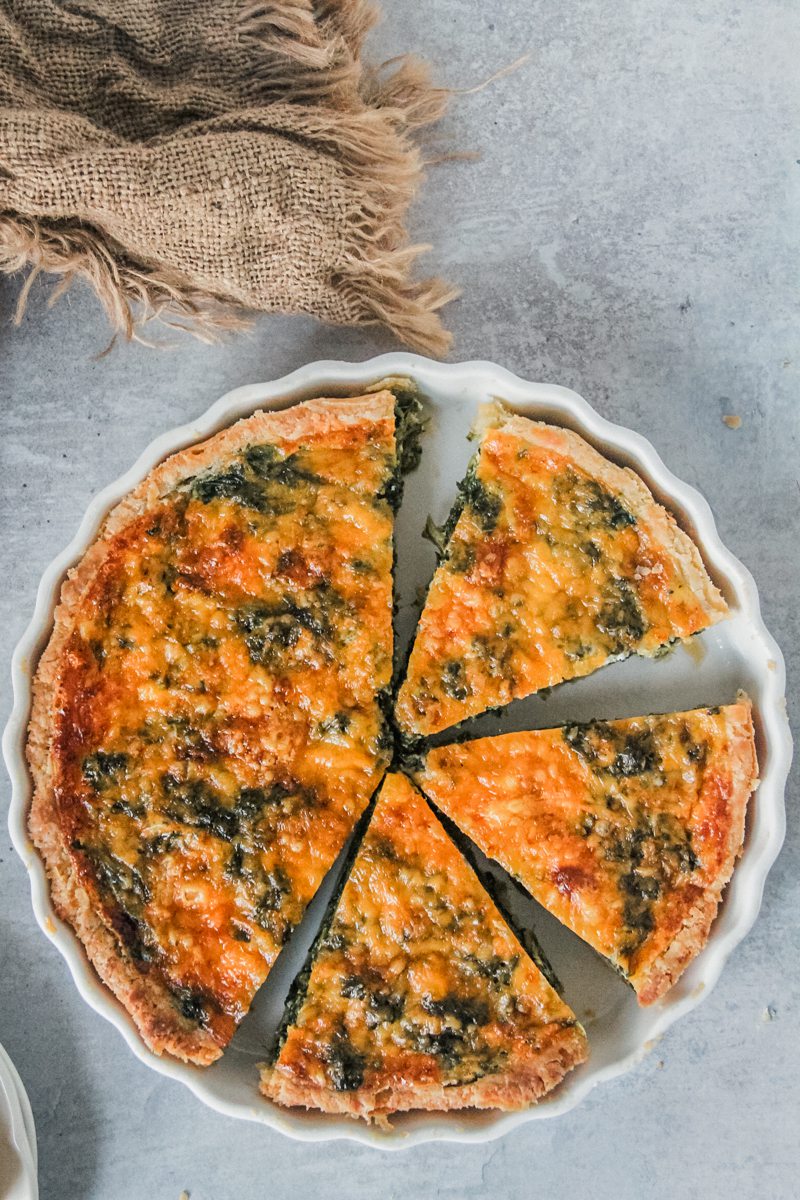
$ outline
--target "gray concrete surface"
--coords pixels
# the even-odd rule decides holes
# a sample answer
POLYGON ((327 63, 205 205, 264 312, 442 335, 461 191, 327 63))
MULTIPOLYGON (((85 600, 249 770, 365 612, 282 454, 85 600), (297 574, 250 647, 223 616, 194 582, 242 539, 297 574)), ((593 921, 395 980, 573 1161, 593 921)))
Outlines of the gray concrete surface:
MULTIPOLYGON (((491 357, 521 374, 573 386, 608 416, 646 433, 676 473, 703 490, 715 510, 723 538, 751 569, 760 585, 765 617, 788 657, 790 709, 800 670, 798 456, 800 109, 800 8, 795 1, 654 0, 437 1, 394 0, 373 46, 388 55, 413 47, 437 63, 444 83, 465 88, 530 48, 531 65, 481 93, 455 100, 437 143, 481 151, 481 161, 437 167, 413 213, 413 235, 437 246, 431 259, 465 289, 447 316, 456 335, 453 357, 491 357), (725 413, 742 416, 737 432, 722 424, 725 413)), ((796 775, 788 796, 787 843, 768 881, 761 917, 708 1000, 670 1031, 646 1062, 559 1121, 537 1123, 487 1147, 428 1146, 391 1158, 348 1143, 308 1146, 218 1116, 132 1058, 117 1033, 79 1000, 62 961, 33 924, 25 874, 0 832, 0 1034, 29 1089, 38 1128, 44 1200, 176 1200, 184 1187, 195 1200, 369 1200, 494 1197, 504 1200, 793 1198, 800 1178, 800 929, 800 830, 796 775)), ((96 362, 107 336, 94 298, 79 290, 48 313, 45 287, 36 287, 21 331, 8 327, 19 284, 0 283, 0 378, 3 565, 0 580, 0 625, 6 658, 27 621, 41 570, 72 535, 91 494, 124 470, 155 434, 194 415, 235 384, 271 378, 319 357, 363 358, 394 346, 383 333, 330 330, 301 319, 260 320, 251 336, 214 349, 185 340, 167 353, 129 345, 96 362)))

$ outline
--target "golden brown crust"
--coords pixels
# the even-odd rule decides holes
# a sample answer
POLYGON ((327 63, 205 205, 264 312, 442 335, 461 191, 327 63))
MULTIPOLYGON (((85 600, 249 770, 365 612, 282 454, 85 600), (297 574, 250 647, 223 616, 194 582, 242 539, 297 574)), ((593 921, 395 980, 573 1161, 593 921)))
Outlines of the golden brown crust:
POLYGON ((462 500, 452 513, 446 548, 429 587, 395 708, 397 723, 408 736, 430 736, 485 711, 590 673, 628 654, 655 655, 671 642, 687 639, 725 616, 726 603, 708 576, 696 546, 632 470, 614 465, 573 432, 509 413, 496 404, 486 407, 476 428, 481 445, 462 486, 462 500))
POLYGON ((157 1054, 167 1053, 198 1065, 208 1065, 221 1055, 222 1048, 207 1031, 181 1019, 163 985, 140 971, 121 951, 118 939, 95 908, 87 891, 78 881, 59 826, 43 799, 41 791, 37 791, 29 822, 32 837, 46 864, 53 904, 59 916, 73 926, 96 972, 132 1017, 145 1043, 157 1054))
POLYGON ((280 411, 258 411, 248 418, 244 418, 208 439, 170 456, 153 470, 110 514, 103 528, 101 537, 114 533, 131 519, 153 506, 163 495, 208 466, 221 463, 247 445, 271 438, 298 444, 307 439, 321 440, 338 428, 393 418, 395 399, 390 391, 348 398, 318 398, 302 402, 280 411))
POLYGON ((469 1084, 444 1087, 435 1083, 402 1085, 388 1084, 372 1089, 362 1087, 357 1093, 341 1092, 306 1081, 302 1082, 277 1068, 265 1070, 262 1076, 261 1091, 269 1099, 286 1107, 306 1107, 381 1123, 387 1114, 416 1110, 441 1111, 470 1108, 511 1111, 530 1106, 554 1088, 570 1070, 587 1059, 586 1039, 578 1026, 558 1030, 549 1044, 504 1071, 485 1076, 469 1084))
POLYGON ((737 703, 721 708, 490 737, 431 749, 417 779, 428 796, 485 853, 503 865, 549 911, 618 967, 646 1006, 665 993, 704 946, 743 841, 747 801, 758 781, 750 700, 741 694, 737 703), (635 757, 648 741, 659 766, 654 777, 645 757, 637 764, 635 757), (676 851, 681 844, 692 848, 692 857, 676 851))
POLYGON ((647 966, 647 970, 631 980, 641 1005, 650 1005, 662 997, 675 983, 689 964, 705 946, 718 911, 724 889, 731 877, 744 842, 746 809, 751 794, 758 784, 758 767, 755 755, 751 705, 749 699, 742 697, 740 703, 728 710, 730 728, 728 754, 732 786, 729 804, 729 822, 723 860, 713 886, 703 893, 687 915, 679 932, 661 955, 647 966))
POLYGON ((52 636, 40 659, 33 684, 33 698, 26 752, 34 787, 28 823, 31 836, 45 863, 57 914, 72 924, 99 976, 129 1012, 147 1045, 157 1054, 165 1053, 205 1066, 220 1055, 222 1048, 210 1034, 181 1018, 166 987, 130 959, 110 925, 103 919, 74 872, 71 857, 55 812, 51 752, 51 732, 61 700, 59 693, 60 662, 83 602, 119 531, 154 505, 166 493, 207 466, 232 456, 245 445, 272 437, 298 442, 309 437, 319 438, 340 426, 393 418, 395 396, 386 391, 359 397, 311 400, 279 412, 258 412, 204 441, 167 458, 109 513, 96 539, 66 578, 55 613, 52 636))
POLYGON ((390 1112, 414 1109, 443 1110, 468 1107, 512 1109, 532 1104, 557 1084, 568 1070, 586 1057, 586 1036, 570 1010, 524 950, 475 874, 406 776, 388 774, 322 942, 317 947, 300 1005, 283 1033, 275 1063, 262 1068, 263 1093, 280 1103, 378 1119, 390 1112))
POLYGON ((579 435, 565 428, 553 426, 509 413, 498 406, 488 406, 485 421, 537 446, 550 449, 573 460, 583 471, 601 482, 621 498, 642 527, 647 528, 655 541, 663 547, 680 567, 688 585, 705 610, 709 625, 727 615, 727 605, 708 575, 696 544, 678 525, 671 513, 657 503, 645 484, 633 470, 618 466, 603 456, 579 435))

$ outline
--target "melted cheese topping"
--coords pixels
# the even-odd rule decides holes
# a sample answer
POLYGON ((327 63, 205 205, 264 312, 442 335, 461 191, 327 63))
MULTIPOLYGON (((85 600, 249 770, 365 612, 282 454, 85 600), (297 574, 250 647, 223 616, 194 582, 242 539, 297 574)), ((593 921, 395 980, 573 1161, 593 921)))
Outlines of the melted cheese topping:
POLYGON ((749 702, 728 707, 506 735, 432 749, 416 777, 421 788, 485 853, 502 864, 549 911, 611 961, 636 985, 673 940, 704 891, 720 892, 742 840, 745 802, 757 778, 749 702))
POLYGON ((252 446, 183 484, 115 537, 81 608, 61 667, 59 716, 54 741, 56 802, 77 869, 127 951, 144 969, 160 973, 183 1019, 202 1024, 225 1043, 371 796, 387 764, 391 742, 378 700, 392 673, 392 512, 383 495, 395 471, 394 421, 388 400, 385 419, 341 425, 305 443, 282 441, 252 446))
MULTIPOLYGON (((700 631, 725 610, 721 597, 711 612, 675 552, 697 559, 692 543, 646 495, 650 513, 640 504, 636 512, 599 477, 594 476, 561 444, 547 435, 557 431, 526 421, 531 433, 519 434, 520 418, 512 418, 512 428, 490 428, 483 436, 479 454, 462 487, 463 506, 427 596, 396 709, 397 721, 406 736, 430 735, 477 714, 570 678, 586 675, 610 660, 635 652, 651 654, 667 643, 700 631), (664 545, 652 512, 667 521, 672 546, 664 545)), ((696 561, 704 586, 714 590, 696 561)))
POLYGON ((576 1021, 517 941, 486 892, 420 796, 404 776, 390 775, 386 780, 331 921, 316 950, 306 992, 295 1019, 288 1029, 273 1071, 310 1088, 309 1103, 314 1088, 370 1094, 383 1089, 464 1084, 525 1062, 576 1021))

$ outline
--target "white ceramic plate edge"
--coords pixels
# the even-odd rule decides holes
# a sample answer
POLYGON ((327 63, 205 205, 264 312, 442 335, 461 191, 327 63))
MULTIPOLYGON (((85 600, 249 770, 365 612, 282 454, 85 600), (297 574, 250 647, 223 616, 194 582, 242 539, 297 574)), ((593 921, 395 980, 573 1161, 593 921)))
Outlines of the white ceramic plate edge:
POLYGON ((29 1100, 23 1084, 13 1062, 4 1048, 0 1044, 0 1088, 5 1095, 11 1123, 10 1133, 19 1158, 21 1173, 14 1178, 9 1200, 24 1196, 25 1200, 37 1200, 38 1193, 37 1174, 37 1146, 34 1122, 29 1100))
POLYGON ((785 668, 782 653, 762 622, 757 590, 751 574, 721 543, 709 505, 696 490, 673 475, 644 436, 605 420, 578 394, 562 387, 528 382, 490 362, 441 363, 398 352, 358 363, 323 361, 308 365, 274 382, 245 386, 227 393, 198 419, 156 437, 128 471, 93 498, 74 538, 46 569, 39 587, 33 616, 12 657, 13 708, 3 736, 3 752, 13 786, 8 822, 12 840, 29 873, 34 916, 65 959, 83 999, 117 1028, 138 1058, 163 1075, 180 1080, 208 1105, 229 1116, 259 1121, 298 1140, 323 1141, 344 1137, 385 1149, 400 1149, 428 1141, 483 1142, 499 1137, 526 1121, 559 1115, 576 1106, 594 1087, 626 1071, 639 1061, 672 1023, 700 1002, 716 983, 728 956, 752 927, 760 907, 764 883, 785 836, 784 788, 793 752, 785 701, 785 668), (490 1126, 457 1129, 433 1113, 426 1124, 390 1135, 348 1119, 324 1125, 273 1107, 254 1094, 252 1106, 228 1102, 208 1091, 200 1069, 152 1055, 141 1041, 127 1013, 99 981, 71 929, 57 917, 52 906, 43 865, 28 836, 26 821, 31 789, 23 751, 31 700, 32 668, 49 635, 62 579, 91 543, 108 511, 166 456, 205 437, 259 407, 279 407, 300 397, 362 386, 389 375, 412 375, 425 391, 426 381, 450 388, 457 397, 460 385, 473 391, 483 383, 486 394, 502 396, 512 405, 534 400, 613 454, 635 464, 655 490, 691 525, 709 566, 729 583, 735 604, 746 613, 769 655, 770 670, 762 679, 763 695, 758 706, 761 728, 761 780, 756 817, 752 824, 747 845, 705 949, 693 965, 700 977, 690 994, 671 993, 654 1008, 649 1034, 632 1051, 599 1069, 585 1064, 545 1102, 521 1112, 499 1114, 490 1126))

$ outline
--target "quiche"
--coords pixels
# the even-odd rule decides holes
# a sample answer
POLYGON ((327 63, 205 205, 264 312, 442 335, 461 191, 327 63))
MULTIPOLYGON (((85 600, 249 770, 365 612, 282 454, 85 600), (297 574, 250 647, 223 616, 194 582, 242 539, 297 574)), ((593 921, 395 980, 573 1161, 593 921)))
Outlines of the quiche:
POLYGON ((489 857, 498 861, 538 902, 609 960, 633 986, 642 1005, 651 1004, 666 992, 705 943, 744 838, 746 804, 758 781, 750 701, 742 696, 737 703, 723 707, 501 735, 432 749, 418 763, 413 776, 430 800, 489 857))
POLYGON ((262 1069, 262 1092, 277 1103, 382 1121, 388 1113, 412 1109, 444 1110, 464 1107, 514 1109, 529 1105, 555 1086, 569 1069, 586 1058, 586 1038, 577 1020, 523 948, 418 791, 402 774, 387 775, 339 895, 335 896, 307 964, 295 982, 271 1064, 262 1069))
POLYGON ((203 1065, 218 1057, 371 797, 390 759, 391 736, 384 713, 393 667, 393 506, 399 499, 401 466, 413 465, 416 399, 410 391, 382 389, 361 397, 311 400, 279 412, 259 413, 164 461, 112 512, 98 538, 64 585, 53 634, 36 674, 28 753, 35 785, 29 830, 45 861, 56 908, 72 923, 99 975, 129 1011, 150 1049, 203 1065))
POLYGON ((574 432, 515 416, 496 404, 484 407, 479 424, 480 445, 460 489, 460 497, 443 531, 436 531, 442 557, 429 588, 396 706, 396 723, 407 741, 429 736, 487 710, 591 671, 633 652, 650 656, 675 639, 684 639, 723 617, 727 605, 707 575, 696 547, 633 471, 611 463, 574 432))

